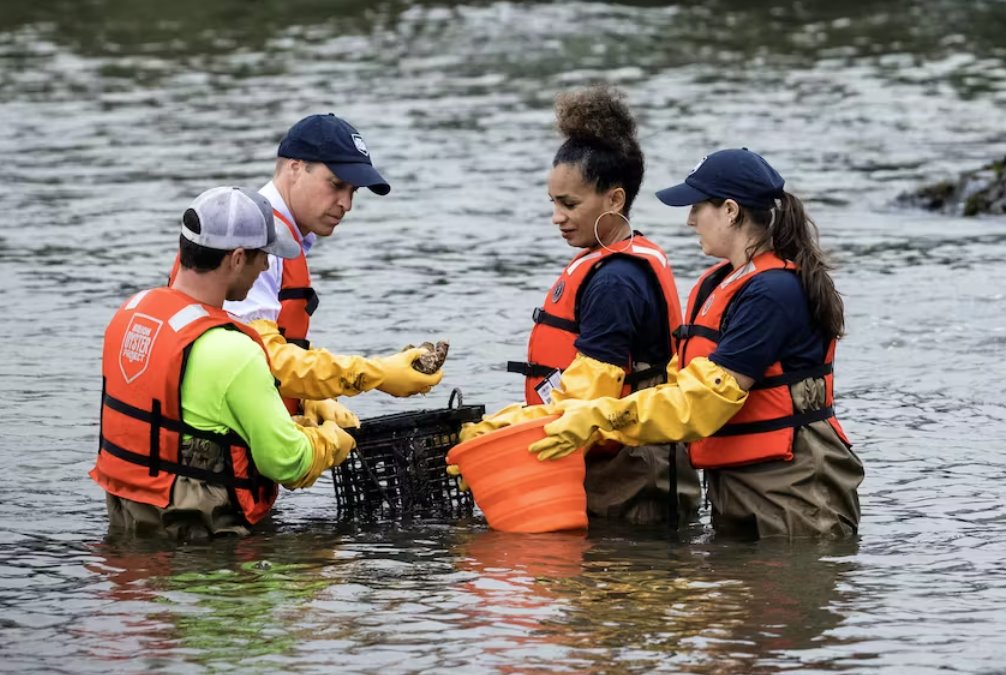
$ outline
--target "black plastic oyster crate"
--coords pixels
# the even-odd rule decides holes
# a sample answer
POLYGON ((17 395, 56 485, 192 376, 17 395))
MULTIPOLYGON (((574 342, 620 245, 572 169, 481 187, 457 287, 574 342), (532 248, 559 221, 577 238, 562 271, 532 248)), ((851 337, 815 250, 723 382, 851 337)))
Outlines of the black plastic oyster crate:
POLYGON ((370 520, 425 518, 458 518, 472 515, 473 503, 470 493, 459 491, 455 478, 447 476, 445 458, 448 451, 459 442, 461 424, 480 421, 485 412, 485 405, 463 405, 460 391, 455 388, 450 397, 447 408, 385 415, 362 420, 360 428, 347 430, 356 438, 357 447, 343 463, 331 469, 339 519, 370 520))

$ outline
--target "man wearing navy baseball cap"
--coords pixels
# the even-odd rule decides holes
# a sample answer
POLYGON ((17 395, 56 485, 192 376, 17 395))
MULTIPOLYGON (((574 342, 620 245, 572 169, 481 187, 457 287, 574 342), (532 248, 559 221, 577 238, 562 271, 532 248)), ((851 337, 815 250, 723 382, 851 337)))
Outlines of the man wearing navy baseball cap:
MULTIPOLYGON (((380 196, 390 193, 390 184, 373 165, 372 155, 361 133, 349 122, 329 113, 306 116, 291 127, 280 142, 273 179, 259 191, 271 203, 277 228, 285 228, 300 245, 300 255, 288 261, 270 254, 268 268, 259 276, 244 302, 228 302, 224 308, 248 322, 259 332, 269 352, 273 374, 279 380, 288 410, 294 415, 303 411, 302 399, 322 399, 355 394, 375 388, 398 397, 427 392, 443 378, 440 371, 426 375, 411 367, 412 362, 427 352, 420 347, 387 357, 367 359, 356 356, 337 356, 325 350, 309 348, 309 325, 319 301, 312 284, 306 255, 318 237, 329 237, 351 209, 358 189, 365 187, 380 196)), ((344 424, 358 424, 354 415, 338 406, 344 424)))

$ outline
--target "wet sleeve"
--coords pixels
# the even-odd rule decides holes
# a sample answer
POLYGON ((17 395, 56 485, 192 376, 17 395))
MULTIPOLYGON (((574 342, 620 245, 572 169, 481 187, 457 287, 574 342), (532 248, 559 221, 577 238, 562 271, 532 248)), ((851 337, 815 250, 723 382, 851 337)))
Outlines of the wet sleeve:
MULTIPOLYGON (((263 351, 256 343, 241 332, 215 328, 199 338, 191 351, 186 376, 197 375, 190 389, 200 388, 200 380, 205 384, 195 396, 195 402, 201 402, 203 421, 231 429, 241 436, 250 447, 255 464, 262 475, 277 482, 295 481, 307 472, 313 456, 311 441, 301 432, 288 413, 276 388, 263 351)), ((183 388, 183 401, 187 391, 183 388)))

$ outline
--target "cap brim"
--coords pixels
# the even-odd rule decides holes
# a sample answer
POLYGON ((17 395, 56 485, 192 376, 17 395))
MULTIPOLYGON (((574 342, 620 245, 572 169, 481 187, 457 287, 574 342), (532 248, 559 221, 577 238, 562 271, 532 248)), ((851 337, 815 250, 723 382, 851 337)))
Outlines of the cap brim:
POLYGON ((301 252, 301 246, 299 242, 294 239, 288 228, 277 219, 275 228, 276 238, 272 243, 262 248, 262 250, 268 253, 284 259, 294 259, 300 256, 301 252))
POLYGON ((657 198, 663 203, 669 206, 689 206, 709 199, 712 197, 704 193, 691 186, 686 183, 682 183, 656 192, 657 198))
POLYGON ((372 165, 364 163, 356 163, 330 164, 326 163, 327 167, 340 179, 357 187, 366 187, 378 195, 387 195, 390 191, 390 185, 372 165))

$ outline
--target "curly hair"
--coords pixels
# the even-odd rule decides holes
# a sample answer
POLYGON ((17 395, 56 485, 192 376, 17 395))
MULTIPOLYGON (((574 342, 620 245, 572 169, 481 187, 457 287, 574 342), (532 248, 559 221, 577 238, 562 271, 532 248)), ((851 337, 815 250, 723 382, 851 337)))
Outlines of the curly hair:
POLYGON ((599 193, 615 187, 622 187, 626 195, 623 214, 627 216, 640 187, 644 171, 644 157, 638 141, 636 122, 624 100, 624 93, 607 85, 596 85, 582 89, 561 93, 556 97, 555 108, 558 130, 566 138, 554 157, 553 166, 568 164, 577 166, 586 181, 593 184, 599 193))

